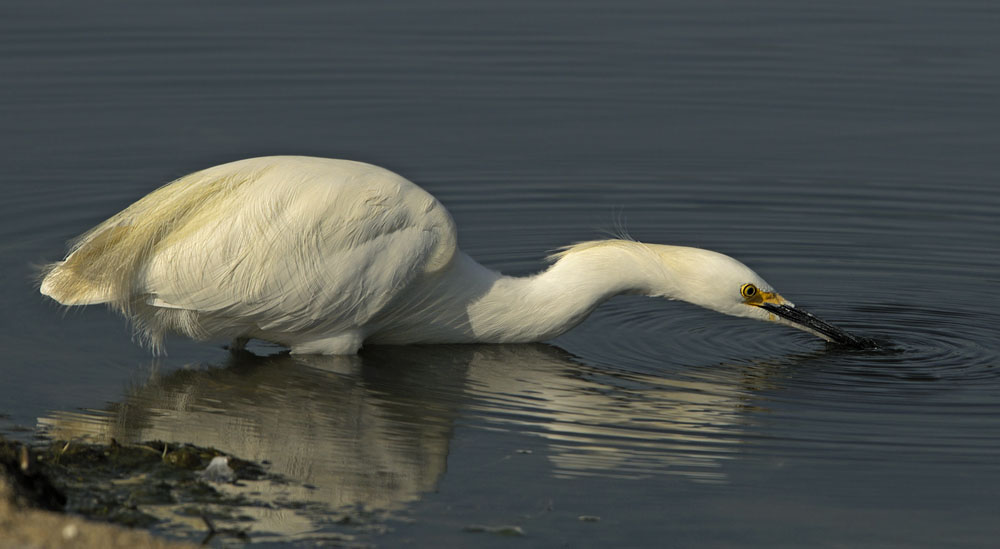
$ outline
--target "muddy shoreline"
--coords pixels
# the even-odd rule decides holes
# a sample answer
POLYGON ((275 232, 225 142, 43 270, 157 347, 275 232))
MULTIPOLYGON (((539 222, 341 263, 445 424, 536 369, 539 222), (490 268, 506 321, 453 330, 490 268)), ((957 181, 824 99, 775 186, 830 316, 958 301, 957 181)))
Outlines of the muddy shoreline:
MULTIPOLYGON (((248 529, 216 527, 218 523, 234 520, 225 515, 226 504, 234 497, 216 489, 216 485, 263 478, 267 475, 259 465, 225 456, 216 450, 188 445, 171 445, 156 441, 126 446, 113 442, 107 445, 59 441, 34 445, 27 445, 0 437, 0 548, 45 547, 117 548, 132 547, 177 548, 198 546, 181 541, 158 537, 144 530, 164 522, 149 510, 162 506, 172 506, 191 517, 191 524, 201 524, 204 531, 201 544, 216 538, 242 539, 248 529), (205 475, 210 463, 220 470, 218 476, 205 475)), ((199 532, 188 530, 183 536, 190 539, 199 532)))

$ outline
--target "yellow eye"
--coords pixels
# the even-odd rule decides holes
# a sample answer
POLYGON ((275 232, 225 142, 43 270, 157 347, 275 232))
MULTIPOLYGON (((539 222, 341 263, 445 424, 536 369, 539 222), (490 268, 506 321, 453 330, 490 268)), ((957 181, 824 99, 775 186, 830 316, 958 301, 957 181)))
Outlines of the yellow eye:
POLYGON ((752 298, 758 294, 758 288, 753 284, 744 284, 741 288, 741 294, 744 298, 748 299, 752 298))

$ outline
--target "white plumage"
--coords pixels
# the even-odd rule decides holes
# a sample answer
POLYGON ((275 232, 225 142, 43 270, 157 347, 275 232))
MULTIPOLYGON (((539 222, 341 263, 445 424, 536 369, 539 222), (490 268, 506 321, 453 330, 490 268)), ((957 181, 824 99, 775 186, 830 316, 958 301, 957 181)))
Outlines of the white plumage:
POLYGON ((295 353, 350 354, 366 343, 530 342, 552 338, 575 326, 602 301, 619 293, 637 293, 687 301, 728 314, 776 321, 802 328, 828 340, 856 342, 853 337, 796 309, 750 269, 732 258, 706 250, 615 240, 590 242, 569 246, 551 258, 556 262, 544 272, 525 278, 505 277, 480 265, 458 249, 455 225, 449 213, 434 197, 399 175, 372 165, 342 160, 287 156, 247 159, 196 172, 158 189, 75 240, 66 259, 48 266, 40 291, 67 306, 106 303, 125 314, 152 348, 160 350, 165 333, 176 332, 198 339, 232 338, 239 343, 253 337, 286 345, 295 353))

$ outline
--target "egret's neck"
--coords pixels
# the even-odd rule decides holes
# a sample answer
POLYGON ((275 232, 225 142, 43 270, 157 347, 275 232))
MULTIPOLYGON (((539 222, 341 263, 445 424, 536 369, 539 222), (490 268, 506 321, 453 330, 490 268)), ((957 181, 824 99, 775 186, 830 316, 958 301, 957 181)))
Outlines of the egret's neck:
POLYGON ((583 320, 598 304, 615 295, 630 293, 648 295, 656 294, 663 276, 662 262, 657 262, 644 245, 626 241, 608 241, 603 243, 565 254, 547 270, 531 277, 498 277, 485 294, 468 304, 470 325, 478 339, 485 341, 512 342, 540 341, 554 337, 570 329, 583 320))
POLYGON ((421 281, 377 321, 378 328, 370 334, 369 340, 376 343, 445 343, 468 342, 515 343, 542 341, 560 335, 580 322, 599 304, 612 296, 627 293, 657 295, 664 275, 662 262, 658 261, 645 245, 628 241, 606 241, 573 248, 544 272, 525 277, 504 276, 479 264, 460 251, 446 270, 421 281))

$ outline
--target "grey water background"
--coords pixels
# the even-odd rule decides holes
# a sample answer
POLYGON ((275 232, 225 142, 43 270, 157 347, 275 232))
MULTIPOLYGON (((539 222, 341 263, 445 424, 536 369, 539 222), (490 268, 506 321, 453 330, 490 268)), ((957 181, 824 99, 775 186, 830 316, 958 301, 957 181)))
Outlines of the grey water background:
MULTIPOLYGON (((194 442, 267 463, 290 484, 259 490, 260 505, 247 507, 252 544, 280 546, 326 542, 385 546, 982 547, 996 542, 1000 478, 1000 354, 998 347, 1000 7, 966 1, 738 2, 733 1, 599 2, 9 2, 0 7, 0 103, 2 348, 0 430, 9 435, 194 442), (639 240, 713 248, 745 261, 789 298, 831 322, 885 343, 878 352, 835 349, 805 334, 673 303, 629 297, 612 299, 576 330, 545 345, 372 348, 353 358, 231 357, 220 343, 168 342, 168 356, 156 358, 131 342, 125 322, 97 306, 65 312, 36 293, 33 266, 61 258, 67 241, 171 178, 226 161, 268 154, 307 154, 369 161, 399 172, 438 196, 458 221, 461 247, 490 267, 521 275, 544 268, 544 255, 562 245, 624 229, 639 240), (338 520, 343 509, 363 510, 364 522, 338 520), (303 503, 294 512, 272 505, 278 500, 303 503), (500 536, 506 526, 520 527, 525 536, 500 536)), ((203 533, 167 511, 156 532, 197 541, 203 533)), ((281 351, 256 345, 260 356, 281 351)))

